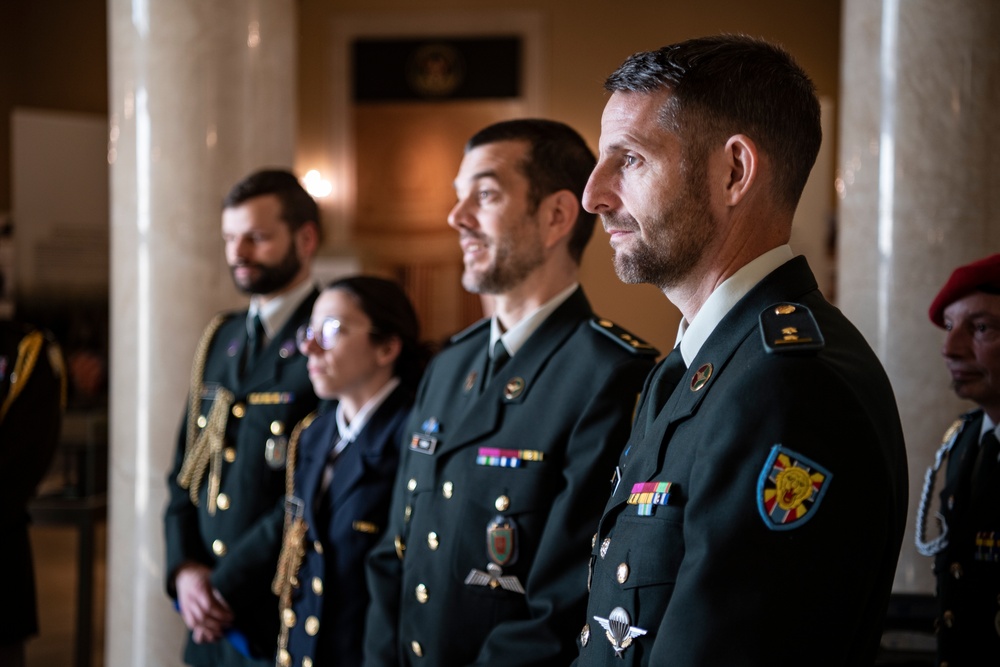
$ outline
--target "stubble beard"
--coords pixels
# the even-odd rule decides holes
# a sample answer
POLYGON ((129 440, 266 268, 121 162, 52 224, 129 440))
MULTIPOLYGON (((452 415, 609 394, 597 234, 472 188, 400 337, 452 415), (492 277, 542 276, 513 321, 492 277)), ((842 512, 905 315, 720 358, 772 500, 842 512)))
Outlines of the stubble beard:
POLYGON ((507 292, 518 286, 536 269, 544 263, 544 255, 540 240, 536 229, 525 223, 515 230, 511 230, 501 237, 492 239, 481 239, 489 242, 494 249, 492 261, 485 269, 479 271, 467 266, 463 272, 462 285, 469 293, 495 295, 507 292))
POLYGON ((614 252, 614 268, 620 280, 627 284, 652 284, 662 291, 681 285, 690 278, 703 259, 716 231, 716 225, 704 197, 697 197, 697 179, 689 178, 684 189, 667 209, 641 227, 634 218, 626 214, 601 215, 605 227, 632 231, 630 248, 616 248, 614 252))

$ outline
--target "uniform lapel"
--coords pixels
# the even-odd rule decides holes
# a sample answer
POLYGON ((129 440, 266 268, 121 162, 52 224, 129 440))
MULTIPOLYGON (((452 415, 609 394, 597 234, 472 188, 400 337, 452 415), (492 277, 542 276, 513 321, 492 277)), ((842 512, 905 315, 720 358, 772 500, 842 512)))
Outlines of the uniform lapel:
POLYGON ((504 404, 524 402, 528 398, 539 374, 543 372, 549 358, 562 347, 581 322, 592 315, 589 303, 581 289, 577 289, 567 300, 556 309, 528 339, 520 350, 506 363, 501 372, 486 385, 481 394, 472 399, 452 434, 442 445, 440 451, 444 452, 459 448, 481 439, 500 428, 504 404), (508 382, 520 388, 514 392, 506 392, 508 382))
POLYGON ((271 339, 261 353, 248 377, 244 379, 243 386, 244 391, 251 391, 263 385, 270 385, 280 381, 284 368, 290 363, 294 362, 299 355, 295 340, 296 332, 299 326, 309 320, 313 305, 319 293, 314 289, 299 306, 277 334, 271 339))
POLYGON ((296 487, 295 492, 305 503, 309 511, 306 517, 307 522, 311 527, 315 522, 315 502, 318 497, 323 471, 327 457, 333 445, 333 439, 337 434, 336 421, 331 412, 329 417, 315 423, 305 432, 305 437, 299 446, 299 459, 297 464, 296 487))
MULTIPOLYGON (((795 257, 768 275, 740 300, 720 322, 704 344, 675 389, 657 418, 641 437, 630 439, 630 446, 661 448, 660 456, 635 456, 632 465, 637 467, 627 470, 625 477, 629 483, 650 481, 659 473, 665 448, 659 443, 668 443, 679 425, 694 414, 728 364, 738 348, 750 337, 758 334, 760 312, 772 304, 789 300, 788 293, 793 292, 800 297, 817 288, 815 280, 803 257, 795 257), (696 374, 709 363, 712 369, 710 378, 699 388, 694 390, 696 374)), ((624 503, 628 494, 617 496, 615 504, 624 503)))
POLYGON ((354 489, 366 470, 381 458, 387 445, 392 437, 392 432, 396 425, 395 417, 406 396, 406 390, 400 385, 388 396, 371 417, 354 442, 349 445, 335 461, 334 485, 331 491, 334 507, 354 489))

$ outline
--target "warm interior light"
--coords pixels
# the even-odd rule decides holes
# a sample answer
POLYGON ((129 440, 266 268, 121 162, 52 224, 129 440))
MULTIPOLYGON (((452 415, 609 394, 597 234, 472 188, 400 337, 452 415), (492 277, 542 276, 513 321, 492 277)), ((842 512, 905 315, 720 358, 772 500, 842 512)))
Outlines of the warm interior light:
POLYGON ((322 178, 321 174, 316 170, 309 170, 306 174, 302 181, 304 187, 311 196, 318 198, 323 198, 329 196, 332 192, 332 184, 327 180, 322 178))

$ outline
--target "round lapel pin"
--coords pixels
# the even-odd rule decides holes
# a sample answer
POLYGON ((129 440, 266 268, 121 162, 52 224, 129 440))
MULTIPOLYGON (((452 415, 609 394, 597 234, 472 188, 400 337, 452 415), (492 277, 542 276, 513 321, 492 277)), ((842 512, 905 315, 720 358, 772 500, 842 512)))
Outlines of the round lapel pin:
POLYGON ((691 391, 696 392, 703 388, 707 384, 713 373, 714 368, 711 363, 706 363, 699 367, 696 372, 692 377, 690 387, 691 391))
POLYGON ((505 399, 510 400, 514 399, 521 395, 525 387, 525 381, 520 377, 514 377, 505 384, 504 395, 505 399))

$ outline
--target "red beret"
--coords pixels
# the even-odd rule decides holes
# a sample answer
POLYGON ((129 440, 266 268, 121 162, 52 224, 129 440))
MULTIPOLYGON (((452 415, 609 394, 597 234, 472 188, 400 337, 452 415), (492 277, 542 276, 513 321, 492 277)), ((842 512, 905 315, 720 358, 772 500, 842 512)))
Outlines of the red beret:
POLYGON ((939 327, 944 327, 943 313, 946 308, 957 300, 977 291, 983 291, 1000 295, 1000 254, 995 254, 955 269, 930 306, 929 313, 930 320, 939 327))

